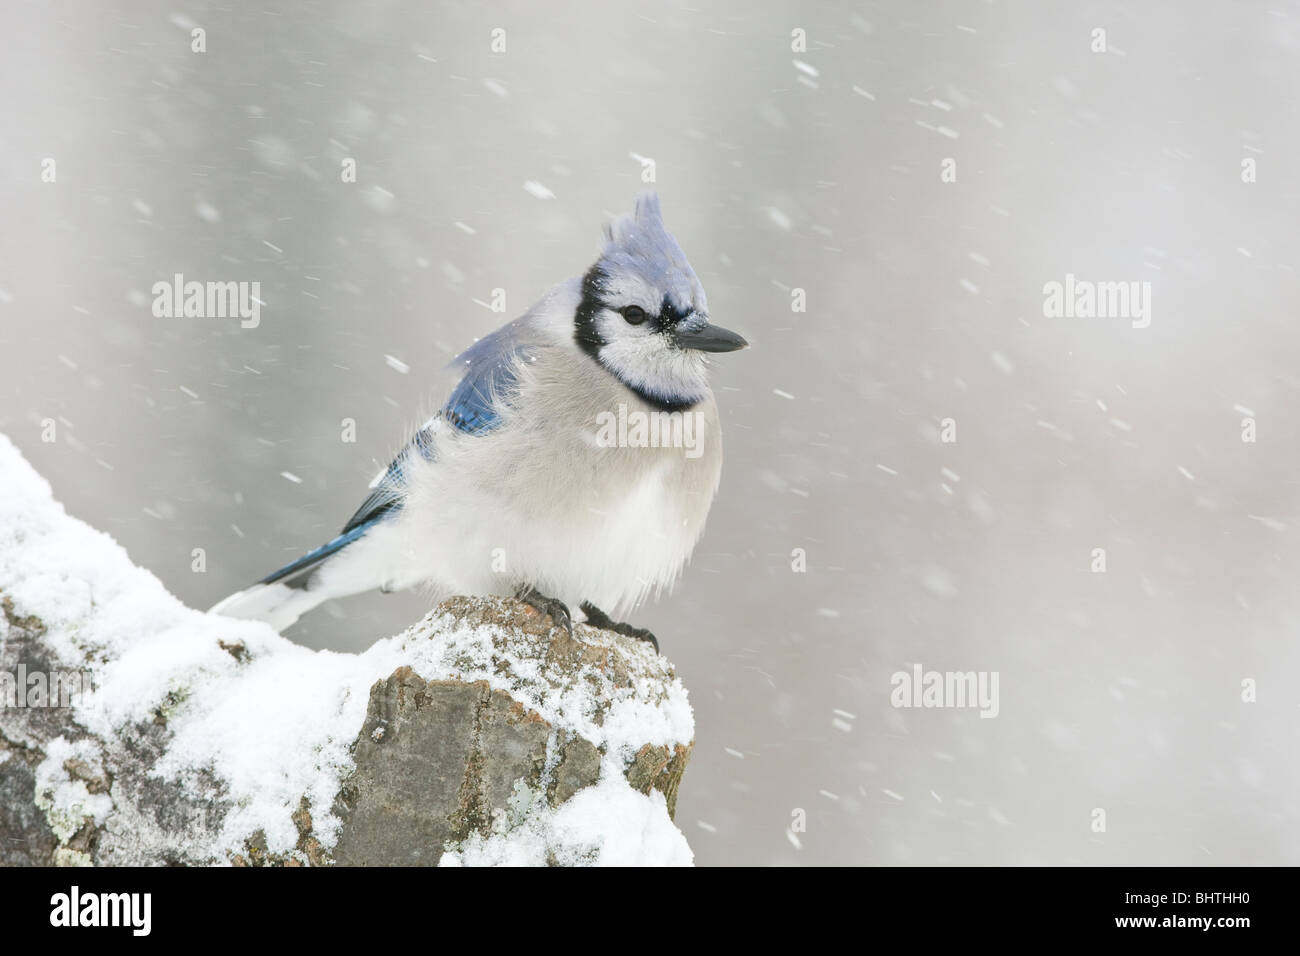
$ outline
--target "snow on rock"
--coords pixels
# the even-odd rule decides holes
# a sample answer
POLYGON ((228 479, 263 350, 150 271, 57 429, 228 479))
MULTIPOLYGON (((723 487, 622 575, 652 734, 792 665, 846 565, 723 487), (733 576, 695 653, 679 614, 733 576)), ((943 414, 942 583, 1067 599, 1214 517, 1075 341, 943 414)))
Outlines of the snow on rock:
POLYGON ((69 516, 7 437, 0 437, 0 670, 91 672, 94 684, 69 707, 17 708, 0 704, 0 792, 28 792, 32 804, 0 810, 0 832, 41 821, 28 845, 47 863, 320 863, 349 862, 503 863, 690 863, 691 851, 670 817, 695 730, 686 692, 665 659, 640 642, 578 624, 571 637, 514 600, 453 598, 406 631, 355 655, 311 650, 293 644, 263 624, 214 616, 185 607, 108 536, 69 516), (390 800, 395 755, 400 753, 401 801, 390 800))
POLYGON ((684 837, 669 818, 664 796, 656 790, 646 795, 631 788, 617 763, 607 763, 598 784, 579 791, 556 810, 537 795, 524 791, 508 816, 503 817, 489 837, 475 833, 443 854, 439 866, 641 865, 690 866, 694 857, 684 837))

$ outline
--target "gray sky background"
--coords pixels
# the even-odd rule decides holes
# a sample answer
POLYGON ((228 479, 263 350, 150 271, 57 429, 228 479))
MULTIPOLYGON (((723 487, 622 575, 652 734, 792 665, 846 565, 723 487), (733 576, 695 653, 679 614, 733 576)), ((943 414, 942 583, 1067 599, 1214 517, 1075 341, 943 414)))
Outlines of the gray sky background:
MULTIPOLYGON (((37 2, 0 6, 0 423, 75 515, 110 533, 184 601, 203 608, 332 536, 360 502, 371 477, 446 393, 451 356, 593 261, 605 216, 630 209, 650 156, 668 223, 702 277, 714 316, 755 345, 716 364, 727 461, 708 529, 678 590, 635 618, 656 632, 693 696, 698 734, 677 817, 701 864, 1220 864, 1300 862, 1297 810, 1298 514, 1296 256, 1300 9, 1295 4, 857 3, 568 4, 37 2), (174 275, 260 282, 265 306, 256 330, 230 320, 153 318, 150 287, 174 275), (892 708, 890 676, 912 666, 1000 673, 1000 714, 892 708), (1139 330, 1126 318, 1044 318, 1043 286, 1070 273, 1087 280, 1151 282, 1151 326, 1139 330), (509 316, 482 307, 494 288, 506 289, 509 316), (191 27, 206 29, 207 53, 191 53, 191 27), (339 181, 344 158, 357 159, 358 182, 339 181), (341 419, 356 419, 357 442, 340 442, 341 419), (207 549, 207 573, 191 572, 193 548, 207 549), (788 835, 794 810, 806 811, 807 832, 788 835), (806 290, 807 312, 791 311, 791 288, 806 290), (59 421, 57 442, 40 441, 45 418, 59 421), (1091 572, 1093 548, 1106 548, 1107 572, 1091 572), (791 571, 794 548, 807 551, 807 573, 791 571), (1241 702, 1246 678, 1258 681, 1258 702, 1241 702), (1106 833, 1091 831, 1093 808, 1107 811, 1106 833), (491 52, 492 29, 505 29, 506 52, 491 52), (1257 182, 1242 182, 1242 160, 1256 160, 1257 182), (56 182, 40 181, 45 157, 56 160, 56 182)), ((289 632, 309 646, 355 649, 403 628, 427 608, 409 594, 331 604, 289 632)))

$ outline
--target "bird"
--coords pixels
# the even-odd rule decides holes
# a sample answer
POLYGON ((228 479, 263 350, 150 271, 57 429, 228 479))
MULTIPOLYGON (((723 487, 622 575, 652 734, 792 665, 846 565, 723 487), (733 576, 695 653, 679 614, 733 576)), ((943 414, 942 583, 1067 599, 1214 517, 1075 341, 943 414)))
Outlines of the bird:
POLYGON ((264 621, 281 632, 324 601, 374 590, 424 589, 436 600, 458 594, 516 597, 571 634, 575 607, 588 624, 659 645, 654 635, 623 620, 653 594, 656 598, 676 583, 701 535, 720 482, 723 455, 719 410, 708 379, 711 356, 748 347, 742 335, 711 323, 705 291, 677 240, 666 229, 657 193, 638 196, 634 211, 605 224, 601 254, 585 273, 553 287, 527 312, 471 345, 451 363, 461 376, 445 402, 371 484, 368 496, 335 538, 215 605, 212 613, 264 621))

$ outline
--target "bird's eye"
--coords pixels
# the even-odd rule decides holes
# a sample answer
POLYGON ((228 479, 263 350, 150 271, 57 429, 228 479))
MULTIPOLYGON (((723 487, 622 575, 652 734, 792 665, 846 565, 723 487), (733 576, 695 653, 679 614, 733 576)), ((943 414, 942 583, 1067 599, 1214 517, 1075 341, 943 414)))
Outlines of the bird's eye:
POLYGON ((645 310, 634 305, 625 307, 621 311, 622 315, 629 324, 638 325, 645 321, 647 317, 645 310))

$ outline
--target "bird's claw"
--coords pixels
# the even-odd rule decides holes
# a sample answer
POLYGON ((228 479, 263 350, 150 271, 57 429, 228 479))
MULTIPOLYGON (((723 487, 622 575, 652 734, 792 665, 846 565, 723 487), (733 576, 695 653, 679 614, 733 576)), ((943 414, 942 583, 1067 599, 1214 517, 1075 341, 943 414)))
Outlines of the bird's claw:
POLYGON ((589 602, 582 602, 581 608, 585 615, 588 623, 597 628, 607 630, 650 643, 656 652, 659 653, 659 645, 653 633, 643 628, 638 628, 628 624, 614 621, 606 614, 589 602))
POLYGON ((572 626, 570 612, 566 604, 559 600, 542 594, 531 586, 526 586, 519 589, 517 597, 538 612, 551 618, 554 625, 563 629, 567 634, 572 635, 572 626))

